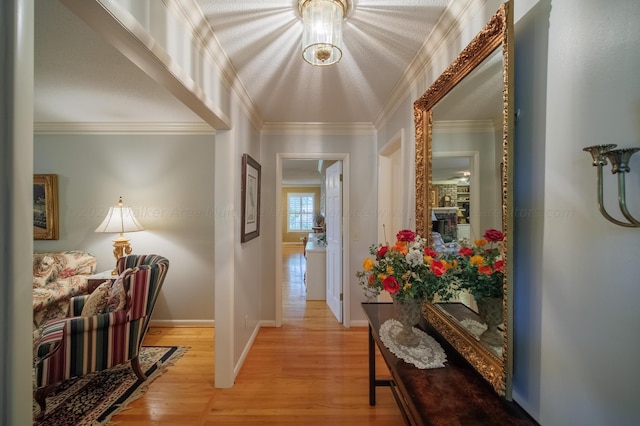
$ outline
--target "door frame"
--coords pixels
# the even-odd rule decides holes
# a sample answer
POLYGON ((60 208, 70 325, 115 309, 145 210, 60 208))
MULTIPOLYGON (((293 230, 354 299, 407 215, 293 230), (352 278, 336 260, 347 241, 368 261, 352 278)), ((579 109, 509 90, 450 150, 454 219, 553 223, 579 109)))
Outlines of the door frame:
MULTIPOLYGON (((394 172, 391 160, 391 156, 399 151, 402 163, 400 172, 395 175, 400 177, 401 182, 398 186, 403 204, 400 206, 402 210, 400 216, 401 228, 399 229, 390 229, 392 239, 395 234, 393 233, 403 229, 411 229, 415 227, 413 203, 411 201, 415 195, 415 189, 408 186, 409 177, 413 175, 414 163, 408 161, 408 149, 405 136, 404 127, 391 138, 379 149, 377 154, 378 166, 378 214, 377 225, 378 241, 384 241, 382 226, 384 219, 379 213, 389 206, 383 195, 384 188, 383 182, 390 180, 394 172)), ((386 191, 384 195, 389 195, 386 191)))
POLYGON ((281 209, 282 203, 282 160, 288 159, 340 160, 343 165, 342 172, 343 176, 342 187, 343 233, 342 258, 343 267, 342 271, 343 315, 343 326, 346 328, 350 327, 350 293, 351 289, 349 277, 350 266, 349 262, 350 248, 350 242, 348 237, 350 234, 349 199, 350 176, 349 153, 305 153, 276 153, 276 184, 275 203, 276 209, 275 246, 275 327, 282 326, 283 309, 282 270, 282 221, 284 213, 281 209))

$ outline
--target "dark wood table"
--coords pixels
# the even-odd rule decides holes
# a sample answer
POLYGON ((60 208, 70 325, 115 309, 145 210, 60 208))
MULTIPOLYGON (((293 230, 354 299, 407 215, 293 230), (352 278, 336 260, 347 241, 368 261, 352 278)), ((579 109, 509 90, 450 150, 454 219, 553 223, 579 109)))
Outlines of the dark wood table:
POLYGON ((535 421, 515 403, 498 396, 490 385, 432 328, 424 321, 418 326, 441 344, 447 356, 447 361, 444 368, 420 369, 398 358, 384 346, 379 335, 380 326, 387 320, 394 317, 393 307, 391 303, 361 303, 369 323, 369 381, 370 405, 374 406, 376 402, 376 387, 389 386, 408 425, 537 425, 535 421), (376 379, 375 356, 376 345, 380 352, 392 377, 388 380, 376 379))

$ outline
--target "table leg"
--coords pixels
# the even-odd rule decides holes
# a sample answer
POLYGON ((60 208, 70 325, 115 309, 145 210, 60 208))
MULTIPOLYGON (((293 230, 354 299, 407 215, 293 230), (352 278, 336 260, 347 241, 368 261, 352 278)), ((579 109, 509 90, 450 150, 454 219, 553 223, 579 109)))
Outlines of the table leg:
POLYGON ((376 381, 375 376, 376 372, 375 363, 375 343, 373 338, 371 325, 369 323, 368 332, 368 344, 369 366, 369 394, 370 406, 375 406, 376 402, 376 381))

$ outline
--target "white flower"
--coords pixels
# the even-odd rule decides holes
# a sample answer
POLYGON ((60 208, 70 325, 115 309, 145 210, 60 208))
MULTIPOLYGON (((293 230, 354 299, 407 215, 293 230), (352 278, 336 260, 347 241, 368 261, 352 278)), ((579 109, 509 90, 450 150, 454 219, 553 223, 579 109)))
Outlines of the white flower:
POLYGON ((424 257, 421 250, 409 250, 405 257, 406 263, 413 267, 414 267, 418 266, 424 263, 424 257))

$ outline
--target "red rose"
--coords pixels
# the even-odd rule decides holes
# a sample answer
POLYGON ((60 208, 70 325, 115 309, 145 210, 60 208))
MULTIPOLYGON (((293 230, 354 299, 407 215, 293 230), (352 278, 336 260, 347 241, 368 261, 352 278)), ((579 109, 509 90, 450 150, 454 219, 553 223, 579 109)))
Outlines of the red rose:
POLYGON ((404 242, 411 242, 415 241, 416 233, 410 230, 402 230, 397 233, 396 237, 397 241, 404 242))
POLYGON ((459 255, 465 257, 469 257, 473 254, 473 250, 469 247, 462 247, 458 252, 459 255))
POLYGON ((396 294, 399 290, 399 285, 396 279, 392 276, 389 276, 383 280, 383 288, 391 294, 396 294))
POLYGON ((436 258, 438 255, 438 253, 432 250, 428 247, 427 246, 424 250, 424 254, 429 257, 434 258, 436 258))
POLYGON ((383 246, 379 248, 376 255, 378 259, 380 259, 384 257, 388 250, 388 246, 383 246))
POLYGON ((499 260, 494 263, 494 269, 499 272, 504 273, 504 262, 503 260, 499 260))
POLYGON ((436 276, 441 276, 446 272, 446 268, 443 262, 438 260, 431 262, 430 267, 436 276))
POLYGON ((485 239, 490 242, 499 242, 504 240, 504 235, 501 231, 494 229, 489 229, 485 232, 484 237, 485 239))

